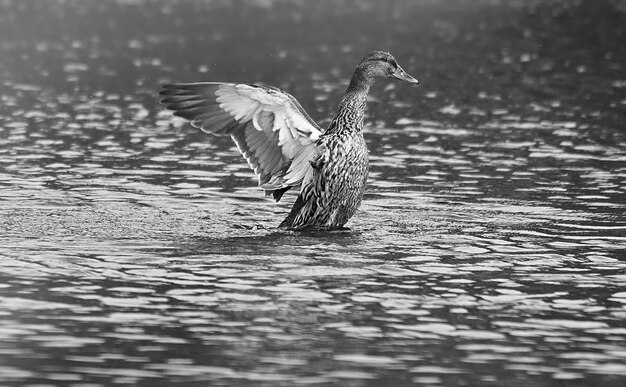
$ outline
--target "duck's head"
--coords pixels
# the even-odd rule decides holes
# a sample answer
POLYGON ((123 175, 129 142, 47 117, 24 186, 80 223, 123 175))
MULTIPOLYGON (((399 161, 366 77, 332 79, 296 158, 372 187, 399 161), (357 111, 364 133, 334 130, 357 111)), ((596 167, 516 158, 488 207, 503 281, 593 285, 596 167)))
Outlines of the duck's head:
POLYGON ((387 78, 391 77, 414 84, 419 84, 418 80, 414 78, 405 72, 390 53, 379 51, 374 51, 364 57, 357 67, 357 70, 367 77, 376 78, 387 78))

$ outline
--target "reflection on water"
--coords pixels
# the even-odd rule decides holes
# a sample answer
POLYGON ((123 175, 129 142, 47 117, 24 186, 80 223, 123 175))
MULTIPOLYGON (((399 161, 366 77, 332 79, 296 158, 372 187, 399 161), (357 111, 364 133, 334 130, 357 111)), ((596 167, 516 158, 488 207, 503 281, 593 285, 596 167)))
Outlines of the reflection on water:
POLYGON ((623 385, 626 375, 626 135, 623 131, 626 77, 623 65, 624 9, 616 2, 501 4, 490 2, 349 2, 333 4, 261 1, 233 5, 229 2, 151 2, 137 1, 0 2, 0 72, 3 85, 0 119, 0 376, 9 385, 253 385, 564 385, 623 385), (390 50, 423 84, 412 90, 389 83, 374 88, 366 137, 371 151, 371 180, 361 209, 346 232, 294 233, 274 230, 296 196, 291 192, 278 205, 264 198, 230 140, 200 134, 157 107, 155 93, 160 82, 204 80, 260 81, 290 90, 322 123, 330 117, 353 66, 363 53, 375 48, 390 50))

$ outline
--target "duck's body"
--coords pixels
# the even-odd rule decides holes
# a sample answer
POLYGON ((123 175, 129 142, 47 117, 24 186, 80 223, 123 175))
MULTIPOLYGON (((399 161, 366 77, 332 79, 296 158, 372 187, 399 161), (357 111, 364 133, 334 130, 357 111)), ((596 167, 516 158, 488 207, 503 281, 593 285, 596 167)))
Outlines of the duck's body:
POLYGON ((327 133, 321 136, 318 142, 319 152, 311 161, 314 172, 311 184, 304 186, 290 213, 279 227, 290 229, 316 228, 321 229, 333 229, 342 228, 355 213, 361 202, 369 170, 368 153, 367 147, 361 131, 350 131, 346 130, 327 133))
POLYGON ((415 79, 406 74, 390 54, 383 52, 373 52, 365 57, 357 67, 335 117, 326 131, 322 131, 311 119, 293 97, 274 88, 253 85, 220 83, 199 83, 166 85, 161 93, 165 97, 162 101, 174 114, 190 120, 193 125, 213 134, 230 134, 240 150, 259 178, 259 185, 278 201, 286 190, 301 183, 301 191, 290 213, 279 227, 293 230, 312 229, 341 229, 356 212, 362 200, 369 167, 367 147, 363 135, 363 124, 368 92, 375 79, 382 77, 395 77, 411 83, 418 83, 415 79))

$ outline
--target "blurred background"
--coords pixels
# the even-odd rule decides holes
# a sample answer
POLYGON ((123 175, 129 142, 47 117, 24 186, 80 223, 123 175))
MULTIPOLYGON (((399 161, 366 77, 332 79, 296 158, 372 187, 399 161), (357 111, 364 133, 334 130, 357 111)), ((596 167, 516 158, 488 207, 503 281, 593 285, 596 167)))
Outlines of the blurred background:
MULTIPOLYGON (((372 50, 389 50, 423 85, 409 94, 413 100, 403 113, 419 114, 419 118, 483 122, 504 109, 511 114, 539 115, 555 119, 620 124, 624 119, 625 8, 624 1, 463 1, 279 1, 194 1, 172 2, 146 1, 46 1, 24 2, 4 0, 0 25, 2 36, 2 75, 7 95, 13 84, 35 84, 54 93, 118 95, 123 98, 151 97, 162 81, 203 81, 265 82, 285 89, 297 96, 318 119, 329 119, 357 61, 372 50), (440 110, 452 104, 460 110, 457 118, 440 110)), ((154 105, 142 100, 153 113, 154 105)))

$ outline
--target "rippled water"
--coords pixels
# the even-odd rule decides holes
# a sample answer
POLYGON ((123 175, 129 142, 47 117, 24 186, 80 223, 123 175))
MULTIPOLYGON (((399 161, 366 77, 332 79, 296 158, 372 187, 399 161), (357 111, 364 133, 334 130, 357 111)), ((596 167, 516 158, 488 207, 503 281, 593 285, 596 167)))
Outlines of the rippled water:
POLYGON ((94 1, 34 2, 0 1, 0 246, 0 385, 110 386, 115 385, 385 386, 389 385, 622 386, 626 380, 626 75, 624 50, 626 11, 620 2, 500 2, 482 1, 236 2, 94 1), (294 94, 316 118, 327 123, 358 59, 372 48, 392 51, 406 70, 421 80, 421 87, 382 82, 372 91, 366 136, 371 152, 371 178, 362 207, 346 232, 295 233, 275 231, 296 196, 290 192, 278 205, 265 198, 230 140, 207 136, 162 111, 155 100, 159 83, 174 81, 225 80, 272 83, 294 94))

